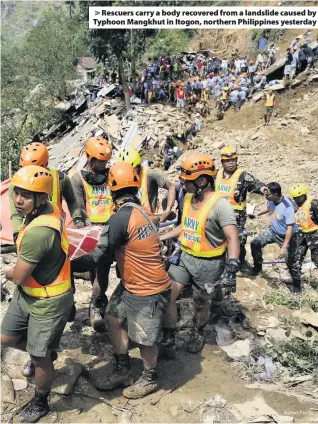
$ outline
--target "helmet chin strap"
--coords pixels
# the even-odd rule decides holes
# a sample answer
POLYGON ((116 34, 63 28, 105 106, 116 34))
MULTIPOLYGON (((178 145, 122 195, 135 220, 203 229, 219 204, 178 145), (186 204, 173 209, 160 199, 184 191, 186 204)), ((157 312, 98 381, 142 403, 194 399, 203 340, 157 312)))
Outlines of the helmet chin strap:
POLYGON ((45 205, 42 204, 38 207, 36 207, 37 195, 36 193, 33 193, 34 206, 32 210, 29 215, 35 216, 39 214, 43 209, 45 205))
POLYGON ((193 183, 196 188, 196 193, 194 195, 195 198, 199 197, 202 193, 203 190, 207 187, 208 187, 209 183, 207 180, 207 182, 203 187, 199 187, 195 181, 193 181, 193 183))

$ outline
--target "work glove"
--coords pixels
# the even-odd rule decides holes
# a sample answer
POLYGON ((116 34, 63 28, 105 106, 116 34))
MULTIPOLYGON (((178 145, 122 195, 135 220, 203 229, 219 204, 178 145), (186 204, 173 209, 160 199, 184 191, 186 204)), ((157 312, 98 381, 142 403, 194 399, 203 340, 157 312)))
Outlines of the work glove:
POLYGON ((239 259, 235 258, 231 258, 227 260, 225 265, 225 269, 221 277, 220 283, 222 287, 223 287, 225 291, 225 295, 228 295, 236 292, 236 273, 239 271, 240 263, 239 259))

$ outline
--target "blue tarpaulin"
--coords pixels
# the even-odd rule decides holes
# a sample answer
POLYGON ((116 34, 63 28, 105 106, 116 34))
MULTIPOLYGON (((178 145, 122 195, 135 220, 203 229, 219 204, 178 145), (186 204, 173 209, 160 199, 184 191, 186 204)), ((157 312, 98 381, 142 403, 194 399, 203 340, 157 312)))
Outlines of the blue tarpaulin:
POLYGON ((261 49, 261 51, 265 49, 266 48, 267 40, 265 38, 261 38, 259 41, 259 45, 258 47, 260 51, 261 49))

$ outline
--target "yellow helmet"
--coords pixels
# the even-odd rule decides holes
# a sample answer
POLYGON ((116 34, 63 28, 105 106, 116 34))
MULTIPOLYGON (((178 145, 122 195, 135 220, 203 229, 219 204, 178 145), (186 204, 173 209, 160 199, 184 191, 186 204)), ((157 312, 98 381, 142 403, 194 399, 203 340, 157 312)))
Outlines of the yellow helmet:
POLYGON ((234 148, 231 146, 227 146, 223 148, 221 152, 221 160, 225 160, 237 158, 238 157, 237 154, 236 148, 234 148))
POLYGON ((294 198, 297 197, 304 195, 306 195, 308 191, 308 188, 303 184, 294 184, 290 189, 290 196, 294 198))
POLYGON ((141 158, 138 152, 134 148, 127 146, 129 147, 125 147, 123 151, 119 153, 117 160, 117 162, 126 162, 131 164, 134 168, 139 165, 141 164, 141 158))

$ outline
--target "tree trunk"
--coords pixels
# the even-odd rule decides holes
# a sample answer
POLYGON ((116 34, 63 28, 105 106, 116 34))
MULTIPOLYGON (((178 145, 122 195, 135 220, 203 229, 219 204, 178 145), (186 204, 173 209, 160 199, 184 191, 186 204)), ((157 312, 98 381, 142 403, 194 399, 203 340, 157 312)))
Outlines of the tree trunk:
POLYGON ((124 67, 123 60, 121 56, 118 56, 118 61, 120 74, 122 82, 123 90, 125 96, 125 100, 127 111, 128 112, 131 108, 130 97, 128 92, 128 88, 124 71, 124 67))
POLYGON ((136 90, 136 61, 134 49, 134 33, 132 28, 130 33, 131 39, 131 68, 132 82, 132 86, 134 94, 135 94, 136 90))

